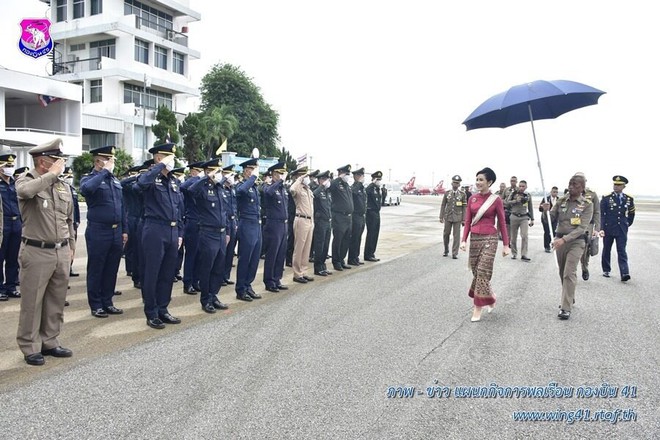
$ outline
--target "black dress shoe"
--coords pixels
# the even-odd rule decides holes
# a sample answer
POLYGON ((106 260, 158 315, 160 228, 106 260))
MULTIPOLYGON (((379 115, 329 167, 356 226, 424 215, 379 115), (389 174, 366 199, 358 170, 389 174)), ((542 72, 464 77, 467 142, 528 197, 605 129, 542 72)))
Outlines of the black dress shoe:
POLYGON ((630 280, 631 278, 632 277, 628 274, 624 274, 626 275, 622 275, 621 280, 622 282, 626 282, 630 280))
POLYGON ((332 271, 331 273, 330 271, 326 269, 327 270, 322 271, 327 275, 332 275, 332 271))
POLYGON ((3 293, 0 293, 0 301, 8 301, 8 299, 9 299, 7 295, 3 293))
POLYGON ((204 304, 206 305, 202 305, 202 310, 207 313, 212 314, 216 313, 216 310, 212 304, 204 304))
MULTIPOLYGON (((266 287, 266 290, 270 292, 276 293, 280 291, 277 287, 266 287)), ((246 295, 247 298, 250 298, 249 301, 253 300, 248 296, 246 295)))
POLYGON ((292 267, 292 263, 288 262, 286 262, 285 265, 287 267, 292 267))
POLYGON ((341 268, 344 269, 352 269, 352 267, 348 265, 342 263, 341 268))
POLYGON ((47 355, 50 356, 63 358, 66 357, 71 357, 73 353, 70 349, 64 348, 60 346, 51 349, 41 350, 41 354, 45 356, 47 355))
POLYGON ((123 314, 123 310, 118 308, 113 305, 114 306, 105 307, 104 309, 107 314, 116 315, 123 314))
POLYGON ((545 250, 546 253, 550 253, 553 251, 551 249, 547 248, 545 250))
POLYGON ((162 320, 158 318, 153 318, 155 319, 147 319, 147 325, 152 328, 157 329, 163 329, 166 327, 162 320))
POLYGON ((246 292, 247 295, 253 299, 261 299, 262 297, 261 295, 255 292, 250 288, 246 292))
POLYGON ((296 282, 304 284, 308 282, 304 277, 295 277, 294 276, 293 281, 296 282))
POLYGON ((359 266, 360 265, 358 261, 356 260, 348 260, 347 263, 349 265, 355 266, 359 266))
POLYGON ((183 293, 190 295, 196 295, 197 293, 193 286, 184 286, 183 291, 183 293))
POLYGON ((192 286, 196 292, 201 292, 201 287, 199 283, 194 283, 192 286))
POLYGON ((16 290, 12 290, 14 291, 6 291, 5 294, 8 298, 21 298, 21 293, 16 290))
POLYGON ((337 271, 343 271, 342 265, 337 264, 333 264, 333 268, 337 271))
POLYGON ((281 284, 279 285, 277 285, 276 288, 280 290, 286 290, 290 289, 286 286, 281 284))
POLYGON ((458 259, 457 255, 452 255, 452 259, 458 259))
POLYGON ((102 308, 100 308, 91 311, 92 316, 99 318, 107 318, 108 316, 107 312, 102 308))
POLYGON ((175 279, 178 281, 182 280, 183 278, 181 274, 179 273, 178 272, 175 276, 175 279))
POLYGON ((225 283, 229 285, 231 285, 235 284, 235 282, 231 280, 227 280, 229 279, 223 281, 225 282, 225 283))
POLYGON ((69 301, 65 300, 64 306, 66 307, 70 305, 69 301))
MULTIPOLYGON (((239 300, 249 302, 253 301, 253 299, 246 293, 242 293, 238 294, 238 292, 236 298, 239 300)), ((277 292, 280 291, 276 289, 274 290, 270 290, 270 288, 268 288, 266 289, 272 292, 277 292)))
POLYGON ((610 277, 610 273, 608 272, 604 272, 603 275, 603 277, 607 277, 608 279, 610 277))
POLYGON ((224 310, 228 309, 229 307, 229 306, 223 303, 216 298, 213 302, 212 304, 215 309, 224 310))
POLYGON ((443 257, 447 257, 449 254, 448 250, 447 252, 446 250, 443 254, 443 257))
POLYGON ((45 360, 42 354, 40 353, 33 353, 29 355, 25 355, 25 362, 30 365, 36 366, 40 366, 45 364, 45 360))
POLYGON ((522 261, 526 261, 527 262, 531 261, 531 259, 525 256, 522 256, 521 259, 522 261))
POLYGON ((559 319, 566 320, 570 318, 570 315, 571 313, 572 312, 561 309, 558 315, 558 317, 559 319))
POLYGON ((181 319, 176 317, 175 317, 169 313, 166 313, 159 316, 159 317, 161 321, 167 324, 177 324, 181 323, 181 319))
POLYGON ((70 277, 78 277, 79 275, 79 273, 75 273, 72 271, 70 271, 70 277))
POLYGON ((227 280, 223 280, 221 283, 221 286, 226 286, 229 284, 225 281, 227 280))
POLYGON ((134 287, 134 288, 141 289, 141 287, 142 287, 140 282, 138 281, 137 281, 133 283, 134 287))
POLYGON ((320 276, 324 276, 324 277, 328 275, 325 271, 315 271, 314 274, 320 276))
MULTIPOLYGON (((375 257, 369 257, 364 259, 366 260, 364 261, 377 262, 381 260, 375 257)), ((444 255, 445 256, 449 255, 448 254, 448 253, 444 255)))
POLYGON ((122 295, 122 292, 120 291, 115 291, 114 294, 114 296, 118 296, 122 295))
POLYGON ((315 281, 314 280, 314 278, 306 275, 303 275, 303 278, 307 280, 309 282, 315 281))
POLYGON ((590 275, 588 270, 583 270, 582 273, 582 279, 585 281, 589 280, 590 275))

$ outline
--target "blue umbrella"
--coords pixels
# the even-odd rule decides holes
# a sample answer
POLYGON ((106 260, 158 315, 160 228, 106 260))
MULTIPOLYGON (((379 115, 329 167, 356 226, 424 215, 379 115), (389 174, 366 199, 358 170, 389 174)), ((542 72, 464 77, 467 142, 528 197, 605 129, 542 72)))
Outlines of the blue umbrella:
POLYGON ((543 119, 553 119, 567 112, 583 107, 597 104, 599 98, 605 92, 581 83, 564 80, 546 81, 541 80, 519 85, 512 87, 507 91, 491 97, 474 110, 463 122, 467 130, 491 127, 503 128, 525 122, 530 122, 535 146, 543 193, 547 198, 533 121, 543 119))

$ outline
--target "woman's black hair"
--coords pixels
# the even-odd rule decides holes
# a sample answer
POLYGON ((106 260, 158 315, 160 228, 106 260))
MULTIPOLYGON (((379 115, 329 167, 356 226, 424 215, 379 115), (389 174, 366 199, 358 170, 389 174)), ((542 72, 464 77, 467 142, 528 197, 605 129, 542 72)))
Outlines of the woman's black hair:
POLYGON ((496 175, 494 171, 490 168, 486 167, 476 173, 476 175, 483 174, 488 182, 490 182, 489 187, 496 181, 496 175))

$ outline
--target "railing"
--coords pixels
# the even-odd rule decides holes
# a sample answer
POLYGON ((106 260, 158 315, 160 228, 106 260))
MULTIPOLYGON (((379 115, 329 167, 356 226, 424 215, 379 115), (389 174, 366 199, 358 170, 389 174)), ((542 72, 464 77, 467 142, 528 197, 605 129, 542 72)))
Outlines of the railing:
POLYGON ((141 29, 159 36, 182 46, 188 47, 188 36, 181 32, 176 31, 160 24, 143 17, 138 17, 136 14, 136 28, 141 29))
POLYGON ((18 132, 22 132, 39 133, 59 136, 63 136, 80 137, 82 133, 74 133, 57 131, 26 127, 6 127, 4 131, 18 132))
POLYGON ((91 71, 101 70, 102 66, 101 57, 93 57, 95 58, 80 59, 64 62, 53 62, 53 75, 77 73, 91 71))

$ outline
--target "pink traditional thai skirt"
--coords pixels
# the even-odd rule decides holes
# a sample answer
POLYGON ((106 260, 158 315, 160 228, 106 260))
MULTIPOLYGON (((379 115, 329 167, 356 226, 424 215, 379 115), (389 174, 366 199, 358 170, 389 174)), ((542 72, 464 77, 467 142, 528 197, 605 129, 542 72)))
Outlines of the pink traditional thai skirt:
POLYGON ((468 295, 474 299, 474 306, 481 307, 494 304, 496 300, 490 282, 493 271, 493 266, 498 244, 498 234, 488 235, 470 234, 469 267, 474 275, 468 295))

